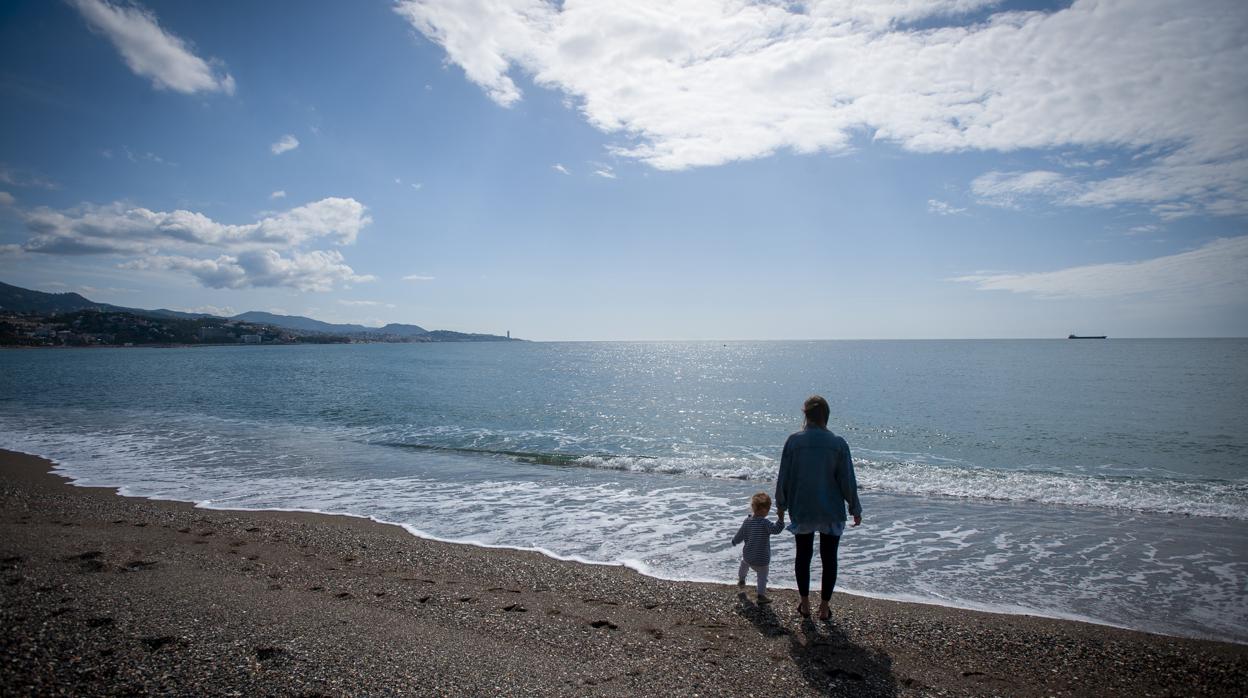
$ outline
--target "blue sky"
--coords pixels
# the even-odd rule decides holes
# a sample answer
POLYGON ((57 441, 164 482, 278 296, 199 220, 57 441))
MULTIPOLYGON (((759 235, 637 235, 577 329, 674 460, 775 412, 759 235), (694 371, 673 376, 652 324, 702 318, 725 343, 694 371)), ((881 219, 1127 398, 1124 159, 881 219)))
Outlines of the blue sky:
POLYGON ((226 313, 265 310, 343 322, 409 322, 432 328, 503 333, 534 339, 710 339, 1048 337, 1074 332, 1132 336, 1245 336, 1248 328, 1248 8, 1236 0, 1003 3, 990 0, 862 0, 842 3, 606 2, 178 2, 6 2, 0 12, 0 281, 125 305, 226 313))

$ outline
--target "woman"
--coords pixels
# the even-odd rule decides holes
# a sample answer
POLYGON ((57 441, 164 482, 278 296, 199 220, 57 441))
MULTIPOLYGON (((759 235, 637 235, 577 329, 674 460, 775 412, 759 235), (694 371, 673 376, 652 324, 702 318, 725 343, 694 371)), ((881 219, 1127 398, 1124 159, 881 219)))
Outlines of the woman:
POLYGON ((806 399, 803 408, 805 419, 804 429, 789 436, 783 449, 775 495, 778 517, 782 521, 787 510, 792 518, 788 528, 796 535, 795 573, 801 598, 797 612, 808 619, 811 615, 809 602, 810 572, 815 532, 820 533, 820 554, 823 571, 818 619, 830 620, 829 603, 836 580, 839 541, 845 527, 847 502, 856 527, 860 525, 862 510, 849 448, 845 440, 826 429, 831 408, 823 397, 816 395, 806 399))

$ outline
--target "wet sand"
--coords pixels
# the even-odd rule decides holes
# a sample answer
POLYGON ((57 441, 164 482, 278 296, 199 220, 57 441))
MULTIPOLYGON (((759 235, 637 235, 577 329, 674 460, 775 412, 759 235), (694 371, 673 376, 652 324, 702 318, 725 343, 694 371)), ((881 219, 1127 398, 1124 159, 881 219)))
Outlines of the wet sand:
POLYGON ((397 527, 349 517, 279 512, 227 512, 119 496, 111 489, 72 487, 41 459, 0 450, 0 693, 7 695, 225 695, 890 695, 1243 695, 1248 684, 1248 646, 1175 638, 1083 623, 835 595, 833 623, 801 621, 794 591, 775 590, 771 606, 758 606, 735 586, 653 580, 625 568, 556 561, 538 554, 419 540, 397 527))

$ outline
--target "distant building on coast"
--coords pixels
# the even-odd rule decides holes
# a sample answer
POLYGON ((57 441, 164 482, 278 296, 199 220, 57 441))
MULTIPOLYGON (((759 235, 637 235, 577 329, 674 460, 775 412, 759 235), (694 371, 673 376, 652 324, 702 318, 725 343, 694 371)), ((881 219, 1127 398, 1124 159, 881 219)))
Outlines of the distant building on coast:
POLYGON ((260 344, 262 340, 261 335, 257 334, 244 334, 240 336, 240 341, 245 344, 260 344))

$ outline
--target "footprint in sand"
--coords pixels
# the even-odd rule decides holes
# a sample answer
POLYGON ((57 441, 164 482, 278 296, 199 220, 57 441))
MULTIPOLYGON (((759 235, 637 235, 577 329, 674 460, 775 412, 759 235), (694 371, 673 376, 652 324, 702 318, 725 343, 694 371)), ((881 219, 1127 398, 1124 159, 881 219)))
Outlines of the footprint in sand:
POLYGON ((251 533, 259 532, 261 529, 258 527, 253 527, 246 528, 245 531, 251 533))
POLYGON ((104 554, 100 551, 90 551, 65 558, 65 562, 72 562, 76 561, 80 563, 80 571, 87 573, 103 572, 108 566, 100 560, 98 558, 104 554))
POLYGON ((287 654, 285 650, 279 647, 269 646, 261 646, 254 649, 255 655, 258 661, 262 662, 268 662, 282 658, 287 654))
POLYGON ((94 618, 90 618, 85 621, 87 626, 93 628, 99 628, 113 625, 115 621, 110 617, 96 617, 94 618))
POLYGON ((507 606, 503 608, 504 611, 509 612, 527 612, 526 608, 520 604, 516 603, 507 606))
POLYGON ((175 642, 177 638, 170 636, 155 636, 140 638, 140 641, 149 651, 154 652, 165 646, 175 642))
POLYGON ((599 620, 589 623, 590 626, 596 629, 600 629, 605 628, 609 630, 617 630, 619 626, 618 625, 606 620, 599 620))
POLYGON ((349 599, 354 598, 353 595, 347 592, 341 592, 334 595, 337 599, 349 599))

